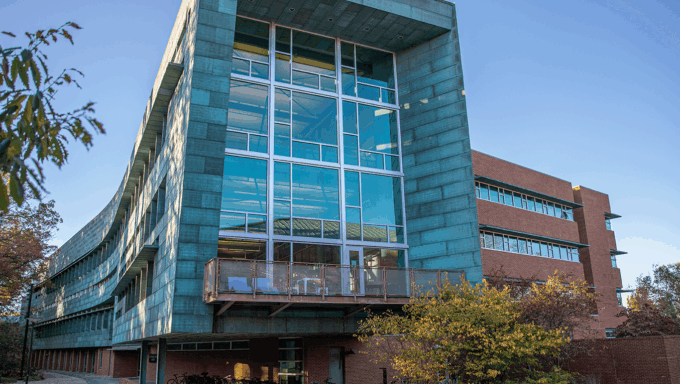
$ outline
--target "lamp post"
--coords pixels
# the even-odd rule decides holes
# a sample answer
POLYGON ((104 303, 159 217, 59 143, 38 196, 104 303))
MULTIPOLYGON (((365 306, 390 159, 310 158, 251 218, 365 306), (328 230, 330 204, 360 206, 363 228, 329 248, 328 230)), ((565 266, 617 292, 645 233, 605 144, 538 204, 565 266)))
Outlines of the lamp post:
POLYGON ((32 302, 33 284, 30 284, 28 300, 28 304, 26 314, 26 318, 27 320, 25 333, 23 342, 22 355, 21 363, 20 368, 20 378, 23 377, 23 372, 25 359, 26 347, 28 335, 28 330, 29 324, 28 319, 30 315, 31 306, 32 302))
POLYGON ((26 374, 25 379, 25 383, 28 384, 29 382, 30 373, 30 369, 32 353, 32 347, 34 332, 34 328, 32 325, 40 320, 41 319, 35 318, 28 318, 27 316, 27 328, 30 324, 32 326, 30 339, 28 356, 26 374))

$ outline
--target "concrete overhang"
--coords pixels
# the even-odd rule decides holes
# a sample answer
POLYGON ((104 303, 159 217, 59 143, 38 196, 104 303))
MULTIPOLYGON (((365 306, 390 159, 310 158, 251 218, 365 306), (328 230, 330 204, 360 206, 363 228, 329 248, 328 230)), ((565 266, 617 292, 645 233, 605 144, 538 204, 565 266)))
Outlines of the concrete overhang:
POLYGON ((394 0, 389 2, 382 0, 284 0, 237 0, 237 15, 266 21, 319 34, 342 39, 390 51, 396 52, 431 39, 455 28, 454 7, 453 3, 440 0, 394 0))
POLYGON ((624 251, 623 251, 610 249, 610 254, 613 255, 624 255, 628 253, 624 251))
POLYGON ((604 214, 606 219, 615 219, 623 217, 620 215, 608 212, 605 212, 604 214))
POLYGON ((518 231, 497 227, 486 225, 479 225, 479 229, 501 234, 512 236, 524 237, 529 239, 548 242, 560 245, 568 246, 572 247, 581 248, 589 247, 589 245, 550 237, 539 235, 518 231))
POLYGON ((484 176, 476 175, 474 180, 513 191, 522 193, 543 199, 547 200, 550 202, 557 203, 573 208, 578 208, 583 207, 583 205, 570 201, 566 200, 518 186, 507 183, 484 176))

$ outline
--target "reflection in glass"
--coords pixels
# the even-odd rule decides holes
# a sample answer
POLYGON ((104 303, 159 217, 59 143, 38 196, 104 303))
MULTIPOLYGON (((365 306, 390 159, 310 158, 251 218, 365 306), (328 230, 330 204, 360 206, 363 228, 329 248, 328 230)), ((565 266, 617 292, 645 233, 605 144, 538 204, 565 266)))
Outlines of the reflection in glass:
POLYGON ((357 119, 356 104, 352 102, 343 101, 343 132, 348 133, 357 134, 357 119))
POLYGON ((361 151, 361 166, 380 169, 384 169, 383 160, 383 156, 379 154, 361 151))
POLYGON ((404 228, 402 227, 390 227, 389 231, 390 231, 389 235, 390 239, 389 238, 390 243, 399 243, 403 244, 404 242, 404 228))
POLYGON ((387 169, 392 171, 399 172, 400 170, 399 156, 386 156, 387 169))
POLYGON ((226 138, 226 148, 228 148, 247 151, 247 134, 231 131, 227 131, 226 138))
POLYGON ((276 88, 275 93, 275 122, 290 123, 290 109, 291 91, 279 88, 276 88))
POLYGON ((320 89, 324 91, 332 92, 336 92, 336 82, 335 78, 331 78, 323 76, 320 76, 320 89))
POLYGON ((356 96, 355 72, 354 69, 346 68, 341 69, 342 93, 343 95, 352 96, 356 96))
POLYGON ((234 80, 232 78, 230 88, 228 118, 227 128, 266 135, 268 119, 267 113, 268 97, 268 87, 260 85, 234 80))
POLYGON ((321 230, 321 221, 319 220, 302 219, 294 218, 293 221, 293 236, 309 237, 320 238, 322 237, 321 230))
POLYGON ((319 76, 315 74, 312 74, 305 72, 293 70, 293 85, 308 87, 318 89, 319 87, 319 76))
POLYGON ((334 39, 311 34, 300 31, 293 31, 292 41, 293 43, 293 68, 315 73, 331 76, 335 77, 335 43, 334 39))
POLYGON ((340 246, 293 243, 293 262, 306 263, 340 264, 340 246))
POLYGON ((262 160, 230 156, 225 156, 221 210, 240 211, 255 213, 266 214, 267 178, 267 160, 262 160))
POLYGON ((315 144, 305 143, 301 142, 293 141, 293 145, 292 149, 293 157, 305 159, 320 161, 319 154, 319 146, 315 144))
POLYGON ((233 59, 232 60, 232 73, 248 76, 250 75, 250 65, 249 61, 235 58, 233 59))
POLYGON ((366 85, 362 84, 357 84, 358 97, 375 101, 380 101, 380 90, 379 88, 366 85))
POLYGON ((266 64, 259 63, 253 62, 251 66, 251 76, 257 78, 264 79, 268 79, 269 71, 269 66, 266 64))
POLYGON ((234 57, 238 57, 265 62, 269 62, 269 28, 268 24, 248 19, 237 17, 235 28, 233 53, 234 57))
POLYGON ((348 135, 344 135, 344 163, 350 165, 359 165, 358 158, 358 151, 357 147, 358 145, 358 141, 356 136, 348 135))
POLYGON ((385 89, 381 89, 381 102, 386 103, 392 104, 396 104, 396 96, 395 92, 390 90, 385 89))
POLYGON ((342 62, 341 63, 343 66, 354 67, 354 45, 350 43, 342 42, 341 43, 341 58, 342 62))
POLYGON ((230 258, 254 260, 266 260, 266 241, 252 241, 236 239, 219 239, 218 244, 218 257, 223 258, 230 258))
POLYGON ((276 29, 276 43, 275 50, 281 52, 290 53, 290 39, 291 33, 290 29, 277 26, 276 29))
POLYGON ((299 165, 293 165, 293 216, 314 218, 330 220, 339 220, 339 190, 338 171, 334 169, 330 169, 299 165))
POLYGON ((322 161, 336 163, 338 162, 338 150, 336 147, 322 146, 322 161))
POLYGON ((267 153, 267 136, 250 135, 250 145, 249 147, 250 151, 262 153, 267 153))
POLYGON ((266 216, 262 215, 263 216, 257 215, 248 215, 248 233, 257 233, 266 234, 266 216))
POLYGON ((276 57, 275 70, 275 80, 279 82, 287 83, 291 83, 291 71, 290 56, 278 53, 274 56, 276 57))
POLYGON ((356 60, 358 81, 383 87, 394 89, 394 74, 393 57, 392 53, 384 52, 361 46, 356 46, 356 60))
POLYGON ((346 235, 348 240, 361 240, 361 210, 357 208, 346 208, 346 235))
POLYGON ((286 163, 282 163, 276 162, 274 166, 274 199, 284 199, 289 200, 291 197, 290 172, 290 164, 286 163))
POLYGON ((399 178, 361 173, 361 180, 363 219, 364 223, 395 225, 403 226, 401 182, 399 178))
POLYGON ((331 221, 324 221, 323 224, 323 237, 327 239, 340 239, 340 224, 339 222, 331 221))
POLYGON ((363 237, 364 241, 375 242, 388 242, 387 228, 383 226, 379 226, 363 224, 363 237))
POLYGON ((220 212, 220 230, 232 231, 239 232, 245 232, 245 214, 230 213, 224 212, 220 212))
POLYGON ((274 200, 274 235, 291 235, 291 226, 290 219, 291 221, 290 208, 290 202, 286 201, 274 200))
POLYGON ((345 171, 345 199, 346 205, 359 207, 361 205, 360 198, 360 194, 359 173, 349 171, 345 171))
POLYGON ((396 118, 396 112, 388 110, 359 104, 359 136, 361 141, 360 146, 361 149, 397 155, 399 154, 398 141, 398 128, 396 118))
POLYGON ((279 124, 275 124, 275 147, 274 151, 275 155, 288 157, 291 156, 290 151, 290 126, 286 125, 279 124))
POLYGON ((297 92, 293 92, 293 105, 292 109, 293 115, 293 139, 301 140, 333 145, 337 145, 337 107, 335 99, 297 92))

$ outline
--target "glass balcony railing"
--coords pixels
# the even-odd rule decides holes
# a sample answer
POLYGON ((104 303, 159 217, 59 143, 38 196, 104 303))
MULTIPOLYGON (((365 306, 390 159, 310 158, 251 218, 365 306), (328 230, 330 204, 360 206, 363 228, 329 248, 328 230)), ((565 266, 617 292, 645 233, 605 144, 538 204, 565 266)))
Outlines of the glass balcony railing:
POLYGON ((358 297, 407 298, 418 292, 437 292, 446 280, 454 285, 460 283, 464 278, 464 270, 414 269, 385 267, 364 267, 344 265, 297 263, 215 258, 206 263, 204 275, 204 301, 209 302, 220 301, 219 294, 240 294, 251 295, 255 299, 268 295, 292 296, 331 297, 349 296, 358 297))

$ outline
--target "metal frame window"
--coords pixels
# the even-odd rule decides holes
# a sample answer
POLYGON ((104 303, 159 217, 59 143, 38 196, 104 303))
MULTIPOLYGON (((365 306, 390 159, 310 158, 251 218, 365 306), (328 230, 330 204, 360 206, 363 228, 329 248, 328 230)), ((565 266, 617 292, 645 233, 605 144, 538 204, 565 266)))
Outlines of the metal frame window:
POLYGON ((579 262, 579 254, 577 248, 560 245, 546 242, 538 241, 532 239, 505 235, 484 231, 480 231, 480 248, 528 255, 535 256, 539 256, 567 261, 579 262))
POLYGON ((205 341, 181 343, 169 343, 167 346, 167 351, 177 352, 180 351, 197 351, 220 350, 241 350, 245 351, 249 350, 249 340, 236 340, 234 341, 205 341))
MULTIPOLYGON (((251 226, 250 218, 260 219, 261 215, 238 211, 222 211, 222 215, 237 215, 245 220, 243 224, 230 231, 220 230, 221 238, 249 238, 267 241, 267 260, 273 260, 274 242, 292 242, 337 245, 344 247, 353 246, 388 248, 408 250, 407 240, 401 146, 396 57, 393 53, 267 22, 269 26, 269 76, 246 76, 243 71, 232 71, 231 78, 243 82, 268 86, 267 153, 252 152, 248 136, 248 146, 242 150, 225 147, 225 155, 268 160, 267 175, 267 208, 266 229, 262 230, 261 226, 251 226), (339 190, 339 221, 293 216, 293 195, 288 198, 275 195, 275 166, 280 163, 309 166, 337 170, 339 190), (401 202, 400 208, 402 221, 394 224, 359 223, 361 236, 347 239, 347 209, 360 208, 345 203, 345 170, 359 173, 393 177, 400 183, 401 202), (385 152, 375 152, 375 156, 381 156, 383 167, 369 167, 345 162, 347 140, 355 139, 357 157, 362 152, 374 152, 360 150, 359 133, 345 133, 343 121, 343 107, 351 104, 358 110, 360 105, 377 108, 396 117, 396 149, 385 152), (307 94, 333 99, 336 104, 336 144, 293 139, 294 110, 293 105, 295 94, 307 94), (319 36, 319 40, 330 39, 334 45, 334 74, 328 73, 329 63, 316 73, 295 67, 292 35, 302 32, 312 37, 319 36), (380 58, 384 66, 386 56, 391 55, 394 78, 383 84, 370 84, 371 80, 363 81, 357 77, 357 50, 366 49, 386 54, 380 58), (277 212, 285 211, 287 206, 290 211, 290 232, 286 233, 277 222, 277 212), (377 88, 378 98, 358 97, 356 92, 360 86, 377 88), (293 71, 316 77, 316 82, 294 81, 293 71), (302 233, 294 233, 295 224, 312 226, 318 230, 302 233), (294 153, 296 144, 310 146, 310 156, 294 153), (352 64, 343 59, 342 50, 350 46, 353 55, 352 64), (290 30, 287 42, 277 40, 277 26, 279 31, 290 30), (367 229, 373 232, 386 232, 386 236, 364 236, 367 229), (346 95, 342 88, 349 84, 354 90, 354 95, 346 95), (347 69, 354 69, 351 80, 346 73, 347 69), (287 107, 289 114, 282 110, 287 107), (277 103, 282 111, 276 109, 277 103)), ((238 16, 247 20, 264 21, 238 16)), ((358 111, 356 115, 358 125, 358 111)))
MULTIPOLYGON (((502 188, 489 185, 484 183, 476 182, 475 185, 477 198, 481 199, 543 214, 570 221, 574 221, 573 208, 561 204, 555 203, 531 196, 512 191, 502 188)), ((609 223, 607 228, 610 229, 609 223)))

